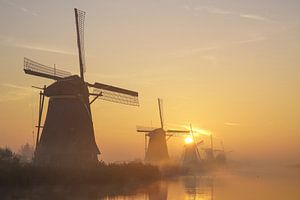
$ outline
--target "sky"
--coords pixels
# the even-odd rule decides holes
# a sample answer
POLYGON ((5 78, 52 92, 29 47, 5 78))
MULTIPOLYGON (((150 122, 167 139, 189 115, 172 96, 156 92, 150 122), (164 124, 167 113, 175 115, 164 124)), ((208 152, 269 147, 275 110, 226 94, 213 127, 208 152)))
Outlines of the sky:
MULTIPOLYGON (((234 151, 228 156, 235 160, 274 161, 288 163, 300 162, 300 55, 300 0, 152 0, 118 0, 102 1, 96 0, 76 1, 0 0, 0 146, 7 146, 17 150, 23 143, 33 143, 38 114, 38 90, 32 89, 31 85, 40 86, 52 84, 49 80, 23 74, 23 58, 27 57, 47 65, 70 71, 75 74, 79 72, 76 41, 74 12, 72 8, 76 7, 87 12, 85 25, 86 79, 138 91, 140 103, 140 107, 131 107, 99 100, 92 105, 96 141, 102 153, 101 159, 109 162, 142 159, 144 155, 144 136, 136 131, 136 125, 159 127, 159 120, 157 98, 162 98, 164 102, 164 119, 168 128, 181 128, 190 124, 200 129, 205 129, 213 134, 217 148, 222 139, 227 151, 234 151)), ((184 143, 184 138, 171 138, 168 142, 170 155, 175 158, 180 157, 184 143)))

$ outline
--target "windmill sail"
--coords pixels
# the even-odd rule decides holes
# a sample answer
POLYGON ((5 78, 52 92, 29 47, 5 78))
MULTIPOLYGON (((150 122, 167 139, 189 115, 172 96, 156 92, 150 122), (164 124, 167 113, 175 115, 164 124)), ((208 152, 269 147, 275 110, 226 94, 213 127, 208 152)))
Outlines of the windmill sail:
POLYGON ((77 37, 77 41, 79 56, 80 74, 82 80, 84 80, 84 73, 86 70, 85 63, 85 59, 84 42, 84 28, 85 12, 75 8, 75 15, 76 25, 77 37))
POLYGON ((198 150, 197 145, 195 142, 193 142, 189 144, 185 144, 184 149, 182 164, 185 167, 191 168, 192 167, 197 167, 200 162, 201 162, 201 158, 198 150))
POLYGON ((178 136, 190 135, 190 131, 188 130, 181 130, 170 129, 166 130, 167 133, 171 133, 177 135, 175 136, 179 135, 178 136))
POLYGON ((27 74, 29 74, 42 77, 51 79, 55 80, 59 80, 66 77, 71 76, 71 73, 66 71, 50 67, 44 65, 32 60, 25 57, 24 60, 24 72, 27 74))
POLYGON ((139 106, 138 95, 138 93, 137 92, 121 88, 96 82, 97 83, 92 84, 88 84, 89 86, 94 88, 94 92, 101 93, 101 95, 99 96, 99 100, 100 99, 112 102, 118 103, 135 106, 139 106))
POLYGON ((162 112, 163 114, 162 100, 163 99, 158 98, 159 115, 160 117, 161 128, 164 129, 164 124, 163 116, 162 112))
MULTIPOLYGON (((169 130, 165 130, 165 132, 171 134, 173 136, 183 136, 190 135, 190 131, 188 130, 181 130, 171 129, 167 129, 169 130)), ((141 132, 146 133, 150 132, 158 128, 151 127, 141 126, 137 126, 136 128, 137 132, 141 132)))
POLYGON ((155 130, 156 128, 157 130, 157 128, 142 126, 137 126, 136 128, 137 132, 148 133, 155 130))

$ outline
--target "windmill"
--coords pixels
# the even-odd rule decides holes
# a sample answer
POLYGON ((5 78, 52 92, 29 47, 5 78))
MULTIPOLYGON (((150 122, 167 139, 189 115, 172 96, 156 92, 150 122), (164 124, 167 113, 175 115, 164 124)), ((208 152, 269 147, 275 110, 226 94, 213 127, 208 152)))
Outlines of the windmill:
POLYGON ((196 141, 193 129, 191 124, 190 126, 190 136, 185 139, 184 151, 183 154, 182 161, 182 165, 185 167, 189 167, 193 166, 198 165, 201 163, 202 159, 199 152, 198 145, 202 144, 204 141, 202 140, 198 142, 196 141))
POLYGON ((227 159, 226 156, 228 153, 232 153, 232 151, 225 151, 223 140, 219 139, 221 138, 216 138, 212 136, 212 133, 210 136, 210 147, 206 148, 202 148, 203 152, 204 150, 205 156, 207 161, 214 162, 221 164, 225 164, 227 159), (214 144, 216 143, 213 139, 213 138, 221 140, 220 141, 220 148, 216 148, 214 144))
POLYGON ((190 130, 185 130, 165 129, 164 124, 162 109, 162 101, 159 97, 158 100, 158 104, 160 120, 160 128, 144 127, 137 127, 137 132, 140 132, 145 134, 145 162, 156 164, 167 161, 169 158, 169 156, 167 144, 167 140, 171 137, 177 134, 189 134, 190 130), (149 138, 149 144, 148 141, 148 136, 149 138))
POLYGON ((222 139, 220 142, 221 148, 219 149, 214 149, 215 155, 215 161, 220 164, 225 164, 227 161, 227 154, 234 152, 232 151, 234 150, 225 151, 224 145, 222 139))
POLYGON ((206 160, 211 161, 213 161, 215 159, 214 144, 213 136, 214 135, 210 134, 210 147, 208 148, 202 148, 204 151, 206 155, 206 160))
POLYGON ((30 59, 24 57, 24 73, 53 80, 56 81, 49 86, 41 88, 40 97, 36 144, 36 149, 34 158, 34 162, 38 165, 49 166, 68 166, 72 167, 89 166, 95 165, 98 161, 97 157, 100 152, 95 141, 94 130, 91 109, 91 104, 98 99, 129 105, 138 106, 138 93, 133 91, 97 82, 93 83, 86 82, 84 76, 86 69, 85 64, 84 41, 84 28, 85 12, 75 8, 75 15, 80 75, 73 75, 69 72, 44 65, 30 59), (41 126, 41 121, 45 97, 49 97, 48 108, 45 121, 43 126, 41 126), (91 93, 89 89, 94 89, 91 93))

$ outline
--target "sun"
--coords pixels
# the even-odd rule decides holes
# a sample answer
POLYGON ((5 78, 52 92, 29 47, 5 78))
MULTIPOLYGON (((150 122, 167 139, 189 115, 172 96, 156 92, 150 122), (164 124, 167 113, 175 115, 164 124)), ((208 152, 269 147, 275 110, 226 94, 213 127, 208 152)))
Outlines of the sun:
POLYGON ((188 144, 192 143, 193 142, 193 138, 191 137, 186 137, 185 139, 185 143, 188 144))

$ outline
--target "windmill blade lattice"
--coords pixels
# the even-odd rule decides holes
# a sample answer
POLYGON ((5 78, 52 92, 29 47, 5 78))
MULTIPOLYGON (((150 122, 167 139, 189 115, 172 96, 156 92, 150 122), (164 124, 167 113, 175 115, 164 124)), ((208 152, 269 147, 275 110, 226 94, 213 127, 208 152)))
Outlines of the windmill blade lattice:
POLYGON ((136 128, 137 132, 148 133, 154 131, 156 129, 158 129, 153 127, 138 126, 136 128))
POLYGON ((24 72, 27 74, 29 74, 42 77, 51 79, 56 80, 58 80, 72 75, 71 73, 66 71, 54 68, 44 65, 32 60, 25 57, 24 60, 24 72))
POLYGON ((76 8, 75 9, 75 16, 76 24, 77 38, 77 42, 79 54, 79 60, 80 68, 81 78, 84 79, 83 74, 86 70, 85 61, 85 57, 84 40, 84 30, 85 12, 80 10, 76 8))
POLYGON ((159 115, 160 117, 161 128, 164 129, 164 125, 163 110, 163 100, 160 98, 158 98, 159 115))
POLYGON ((180 130, 170 129, 165 131, 168 133, 171 133, 176 135, 179 136, 183 136, 190 135, 190 131, 188 130, 180 130))
POLYGON ((99 96, 99 100, 100 99, 112 102, 119 103, 127 105, 135 106, 139 106, 138 93, 133 91, 104 84, 100 83, 96 83, 94 84, 89 84, 89 86, 94 88, 94 92, 97 93, 102 94, 99 96))

